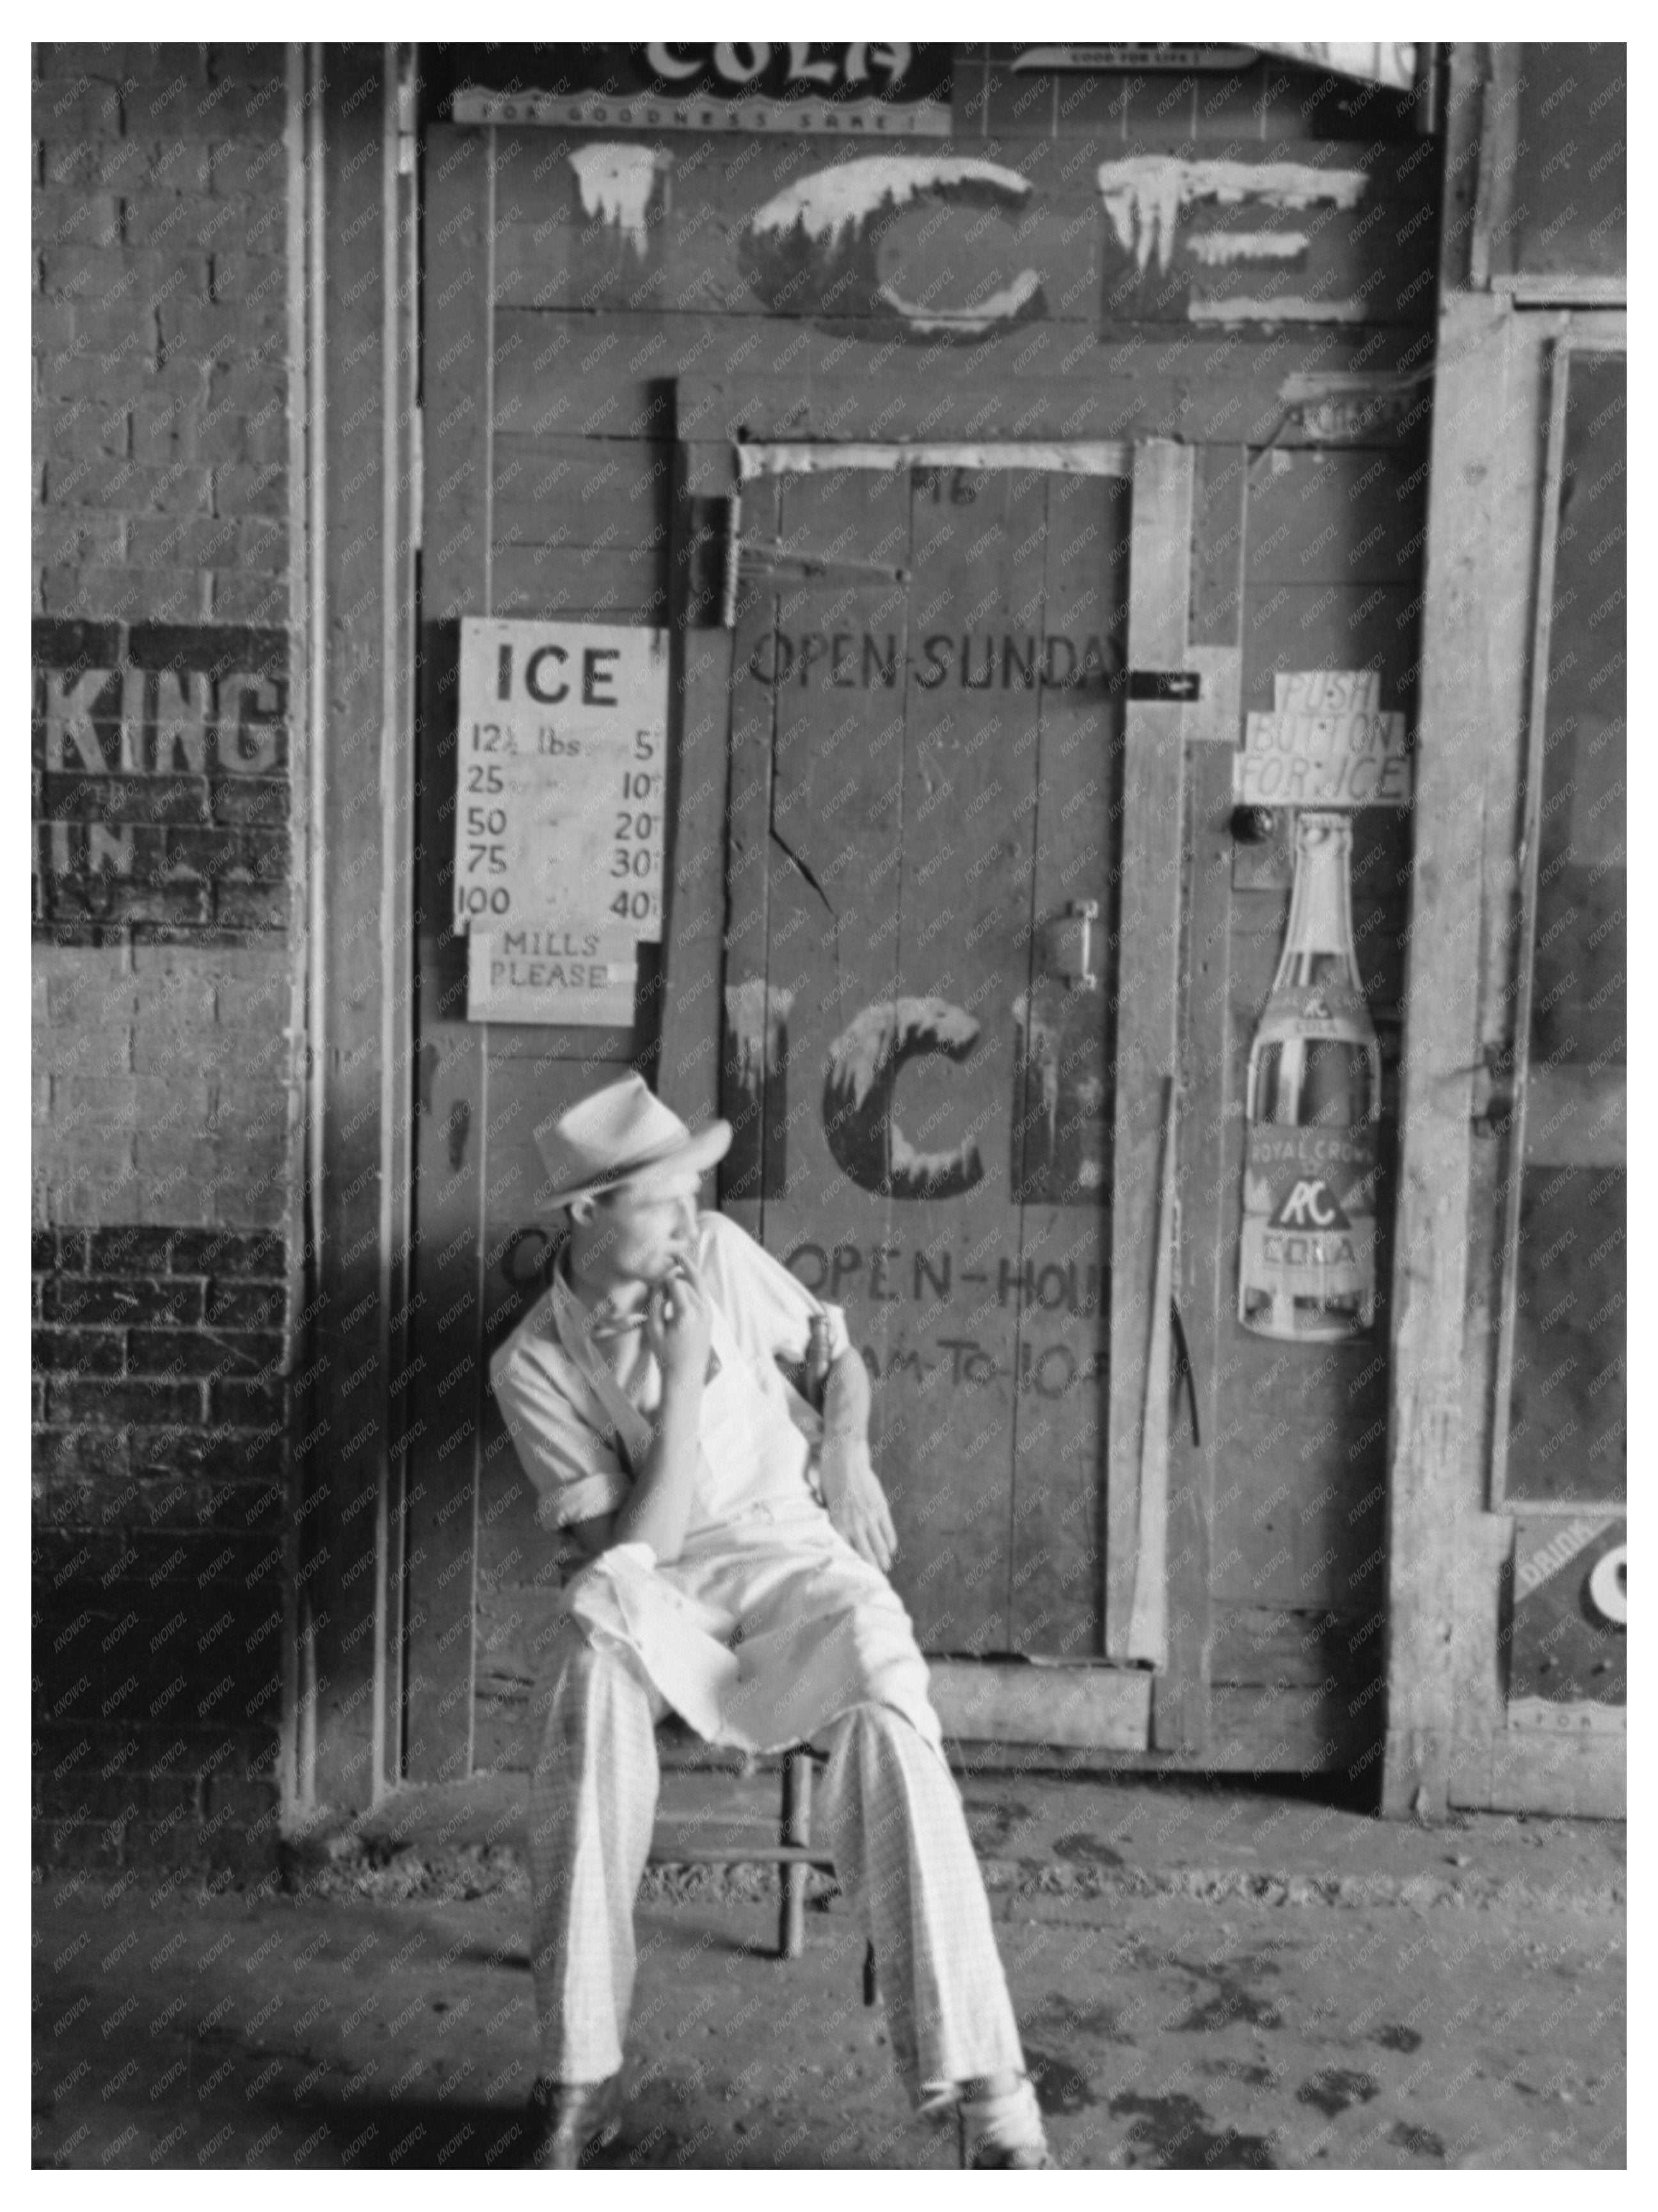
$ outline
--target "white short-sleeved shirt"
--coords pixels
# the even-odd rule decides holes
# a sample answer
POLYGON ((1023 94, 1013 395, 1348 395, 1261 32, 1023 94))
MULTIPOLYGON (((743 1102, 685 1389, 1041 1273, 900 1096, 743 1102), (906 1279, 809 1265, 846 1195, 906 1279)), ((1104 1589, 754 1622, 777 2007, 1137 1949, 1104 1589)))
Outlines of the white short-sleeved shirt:
MULTIPOLYGON (((623 1504, 632 1486, 615 1427, 596 1390, 560 1341, 550 1291, 538 1300, 491 1361, 491 1382, 521 1463, 538 1492, 542 1522, 559 1528, 612 1512, 623 1504)), ((785 1385, 778 1362, 799 1367, 808 1357, 810 1322, 816 1316, 828 1320, 830 1358, 838 1358, 849 1344, 842 1310, 823 1303, 742 1229, 718 1214, 703 1213, 699 1217, 695 1260, 761 1391, 798 1425, 811 1418, 785 1385)), ((624 1395, 647 1417, 653 1416, 661 1398, 660 1372, 638 1330, 592 1348, 610 1367, 624 1395)))

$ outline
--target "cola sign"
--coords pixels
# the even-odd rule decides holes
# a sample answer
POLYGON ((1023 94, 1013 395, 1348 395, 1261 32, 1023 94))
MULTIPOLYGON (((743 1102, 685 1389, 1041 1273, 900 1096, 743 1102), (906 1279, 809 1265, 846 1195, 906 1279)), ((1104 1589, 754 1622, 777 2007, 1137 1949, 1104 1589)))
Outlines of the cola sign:
POLYGON ((950 126, 950 50, 947 45, 865 42, 657 43, 634 45, 576 45, 476 48, 467 56, 471 76, 454 94, 452 113, 456 123, 706 130, 762 130, 888 137, 947 136, 950 126))

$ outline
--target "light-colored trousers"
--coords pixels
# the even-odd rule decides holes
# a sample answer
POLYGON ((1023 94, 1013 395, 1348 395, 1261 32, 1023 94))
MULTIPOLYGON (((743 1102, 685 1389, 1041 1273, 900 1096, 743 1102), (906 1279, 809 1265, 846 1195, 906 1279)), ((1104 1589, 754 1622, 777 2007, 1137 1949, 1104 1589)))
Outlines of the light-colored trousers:
MULTIPOLYGON (((1023 2069, 1019 2038, 958 1791, 940 1753, 893 1704, 863 1697, 809 1732, 830 1754, 815 1808, 839 1880, 873 1949, 896 2064, 913 2102, 920 2106, 964 2079, 1023 2069)), ((601 2081, 620 2069, 635 1976, 634 1905, 651 1843, 659 1778, 653 1726, 668 1709, 636 1655, 565 1617, 550 1635, 532 1697, 533 1763, 529 1796, 533 1969, 544 2075, 560 2082, 601 2081)), ((746 1647, 808 1613, 823 1627, 826 1597, 822 1561, 782 1570, 774 1560, 756 1603, 744 1604, 744 1576, 702 1577, 698 1601, 723 1611, 746 1647)), ((850 1613, 865 1595, 847 1574, 848 1641, 858 1641, 850 1613)))

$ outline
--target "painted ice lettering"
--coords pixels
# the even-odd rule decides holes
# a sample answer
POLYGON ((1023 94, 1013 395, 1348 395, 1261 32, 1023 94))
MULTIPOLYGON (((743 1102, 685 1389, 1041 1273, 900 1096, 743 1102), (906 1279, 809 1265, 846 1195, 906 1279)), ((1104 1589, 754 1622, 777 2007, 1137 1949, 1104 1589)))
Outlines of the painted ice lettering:
POLYGON ((1302 210, 1324 201, 1345 210, 1355 207, 1367 185, 1365 173, 1282 161, 1249 162, 1222 159, 1187 161, 1176 156, 1151 154, 1107 161, 1096 170, 1096 185, 1120 246, 1133 254, 1139 272, 1146 272, 1155 252, 1160 272, 1169 271, 1181 213, 1200 201, 1236 205, 1248 199, 1270 207, 1302 210))
POLYGON ((576 177, 583 214, 615 229, 632 251, 642 259, 647 251, 647 215, 658 177, 666 173, 674 158, 670 153, 636 144, 602 142, 574 150, 568 158, 576 177))
MULTIPOLYGON (((937 292, 951 289, 947 266, 913 299, 897 288, 909 253, 926 257, 928 229, 906 234, 908 210, 930 204, 935 210, 963 206, 986 210, 993 220, 1009 218, 1026 205, 1033 186, 1018 171, 981 158, 883 155, 823 167, 779 191, 751 216, 738 242, 744 273, 765 305, 831 307, 850 290, 919 336, 970 337, 1047 313, 1039 270, 1024 267, 991 295, 938 300, 937 292)), ((1017 234, 1009 230, 1010 256, 1017 234)))
POLYGON ((826 1139, 837 1165, 859 1186, 876 1194, 904 1199, 938 1199, 959 1195, 981 1182, 984 1170, 976 1140, 969 1135, 954 1147, 918 1152, 898 1123, 895 1110, 895 1092, 902 1067, 915 1059, 939 1054, 959 1064, 972 1054, 981 1028, 973 1016, 940 999, 902 998, 866 1006, 832 1044, 822 1105, 826 1139))
POLYGON ((786 1189, 788 1132, 793 1117, 786 1111, 787 1024, 794 994, 757 976, 726 985, 724 994, 725 1037, 722 1110, 733 1127, 733 1139, 720 1177, 722 1195, 731 1200, 777 1195, 786 1189))

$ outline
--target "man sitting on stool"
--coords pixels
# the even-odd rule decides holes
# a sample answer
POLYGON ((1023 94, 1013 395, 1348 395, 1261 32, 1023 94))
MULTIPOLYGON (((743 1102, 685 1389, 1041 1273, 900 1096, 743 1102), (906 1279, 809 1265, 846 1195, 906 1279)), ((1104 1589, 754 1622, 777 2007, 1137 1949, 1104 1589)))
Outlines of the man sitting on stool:
POLYGON ((616 2133, 623 2045, 635 1977, 634 1902, 650 1847, 659 1779, 653 1725, 671 1708, 708 1741, 763 1753, 817 1739, 830 1754, 820 1802, 835 1871, 875 1951, 895 2059, 914 2105, 957 2104, 963 2164, 999 2168, 1050 2166, 975 1861, 908 1615, 885 1577, 896 1539, 867 1450, 868 1377, 843 1322, 733 1223, 695 1208, 699 1178, 731 1144, 727 1122, 693 1133, 634 1076, 598 1091, 535 1133, 554 1195, 571 1225, 549 1287, 491 1362, 493 1386, 545 1519, 567 1529, 585 1555, 537 1670, 529 1806, 534 1973, 543 2067, 532 2101, 537 2165, 574 2167, 591 2144, 616 2133), (805 1364, 813 1319, 828 1320, 831 1357, 821 1423, 778 1369, 805 1364))

